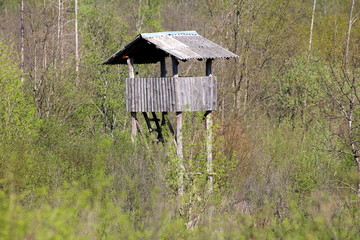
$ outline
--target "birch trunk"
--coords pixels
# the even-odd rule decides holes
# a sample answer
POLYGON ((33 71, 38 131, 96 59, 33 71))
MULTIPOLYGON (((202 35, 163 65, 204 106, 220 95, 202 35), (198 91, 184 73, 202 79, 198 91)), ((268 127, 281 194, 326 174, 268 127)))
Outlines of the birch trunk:
POLYGON ((78 0, 75 0, 75 57, 76 65, 75 63, 76 77, 76 84, 78 87, 79 83, 79 60, 80 62, 79 55, 79 45, 78 28, 78 0))
MULTIPOLYGON (((62 65, 63 53, 62 34, 63 28, 62 24, 62 20, 63 2, 62 4, 61 0, 58 0, 58 11, 57 28, 57 49, 59 56, 60 60, 60 64, 62 65)), ((56 69, 56 65, 55 63, 55 67, 56 69)))
POLYGON ((347 67, 349 60, 349 47, 350 41, 351 29, 354 22, 353 21, 353 13, 355 2, 355 0, 352 0, 352 3, 350 13, 348 27, 347 36, 346 34, 346 39, 345 56, 345 67, 347 67))
MULTIPOLYGON (((20 67, 23 74, 24 72, 24 0, 21 0, 21 62, 21 66, 20 67)), ((24 81, 24 77, 22 73, 21 80, 22 83, 24 81)))
POLYGON ((313 29, 314 21, 315 14, 316 4, 316 0, 314 0, 313 3, 312 15, 310 27, 310 33, 309 42, 309 46, 308 51, 309 55, 311 54, 312 44, 313 29))

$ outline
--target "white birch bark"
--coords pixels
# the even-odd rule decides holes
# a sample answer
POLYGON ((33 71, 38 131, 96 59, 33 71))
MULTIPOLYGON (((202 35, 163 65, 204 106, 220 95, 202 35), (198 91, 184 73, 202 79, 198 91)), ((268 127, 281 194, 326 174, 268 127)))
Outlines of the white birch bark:
POLYGON ((312 44, 313 28, 315 15, 316 5, 316 0, 314 0, 313 3, 312 15, 310 27, 310 31, 309 44, 308 53, 311 54, 312 44))
POLYGON ((349 49, 350 41, 351 29, 354 22, 355 22, 353 18, 353 13, 355 2, 355 0, 352 0, 352 3, 350 13, 348 27, 348 29, 346 37, 345 57, 345 68, 348 64, 349 60, 349 49))
POLYGON ((76 79, 76 84, 78 87, 79 83, 79 65, 80 61, 79 54, 79 42, 78 25, 78 0, 75 0, 75 57, 76 65, 75 63, 76 79))
MULTIPOLYGON (((23 74, 24 72, 24 60, 25 62, 24 55, 24 29, 25 31, 24 22, 24 0, 21 0, 21 62, 21 66, 20 67, 23 74)), ((24 77, 22 73, 21 79, 22 83, 24 81, 24 77)))

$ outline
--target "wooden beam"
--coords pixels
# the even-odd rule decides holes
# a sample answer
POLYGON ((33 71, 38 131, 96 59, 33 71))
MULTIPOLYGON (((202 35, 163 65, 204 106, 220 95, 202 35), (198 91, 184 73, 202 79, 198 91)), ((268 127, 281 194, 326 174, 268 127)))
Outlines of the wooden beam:
POLYGON ((136 112, 131 112, 131 139, 134 143, 137 131, 137 121, 136 112))
POLYGON ((175 134, 174 130, 170 121, 169 122, 168 112, 162 112, 162 120, 161 125, 163 126, 167 125, 171 134, 174 135, 175 135, 175 134))
MULTIPOLYGON (((176 112, 176 134, 175 138, 176 142, 176 152, 178 163, 178 194, 180 197, 183 196, 184 192, 184 177, 185 169, 183 161, 184 160, 183 153, 183 148, 182 129, 183 113, 181 112, 176 112)), ((172 67, 173 77, 178 77, 178 68, 179 62, 173 55, 172 58, 172 67)))
POLYGON ((212 76, 212 59, 207 59, 206 62, 206 76, 212 76))
POLYGON ((172 58, 172 65, 173 77, 178 77, 178 68, 179 62, 173 55, 172 58))
MULTIPOLYGON (((131 112, 131 139, 134 143, 137 131, 137 126, 138 128, 136 112, 131 112)), ((134 78, 134 72, 133 59, 128 57, 127 62, 129 74, 129 78, 134 78)))
POLYGON ((206 147, 207 159, 206 168, 208 179, 207 177, 208 185, 208 192, 212 192, 213 190, 213 167, 212 148, 212 120, 211 111, 207 111, 205 114, 206 135, 206 147))
POLYGON ((176 142, 178 166, 178 192, 179 196, 183 196, 184 192, 184 177, 185 169, 183 161, 183 156, 182 127, 182 123, 183 117, 182 112, 176 112, 176 142))
POLYGON ((160 119, 158 119, 155 112, 152 112, 153 120, 155 122, 158 134, 158 137, 157 137, 160 142, 164 142, 162 132, 161 126, 159 122, 160 122, 160 119))
POLYGON ((150 120, 146 112, 143 112, 143 115, 145 119, 149 132, 150 133, 154 132, 153 131, 150 121, 150 120))
MULTIPOLYGON (((206 167, 207 175, 208 187, 208 191, 210 194, 213 190, 213 168, 212 147, 212 120, 211 111, 206 111, 205 115, 206 135, 206 146, 207 160, 206 167)), ((206 62, 206 76, 212 76, 212 59, 207 59, 206 62)))
POLYGON ((161 77, 166 77, 166 72, 167 74, 166 67, 166 63, 165 59, 166 61, 165 57, 160 61, 161 73, 161 77))
POLYGON ((129 78, 134 78, 134 62, 133 58, 128 58, 127 61, 128 68, 129 74, 129 78))

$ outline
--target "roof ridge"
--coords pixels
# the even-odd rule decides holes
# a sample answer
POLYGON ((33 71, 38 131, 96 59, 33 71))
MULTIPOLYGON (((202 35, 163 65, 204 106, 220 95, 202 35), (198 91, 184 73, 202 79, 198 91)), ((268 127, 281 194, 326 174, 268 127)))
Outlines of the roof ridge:
POLYGON ((163 36, 180 35, 200 35, 195 31, 165 31, 163 32, 145 33, 139 34, 142 35, 140 36, 144 38, 159 37, 163 36))

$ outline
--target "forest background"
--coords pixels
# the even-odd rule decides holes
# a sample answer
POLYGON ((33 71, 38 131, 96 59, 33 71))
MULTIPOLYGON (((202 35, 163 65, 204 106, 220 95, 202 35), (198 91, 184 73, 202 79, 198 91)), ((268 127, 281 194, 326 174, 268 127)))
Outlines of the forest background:
MULTIPOLYGON (((359 160, 360 146, 360 0, 167 0, 0 0, 0 239, 326 239, 357 239, 360 235, 360 164, 359 160), (201 114, 186 113, 184 128, 185 194, 180 199, 177 195, 176 157, 173 142, 152 143, 151 137, 138 138, 134 144, 130 139, 129 114, 125 111, 124 80, 128 74, 125 66, 106 66, 101 63, 140 33, 174 30, 193 30, 237 54, 240 58, 214 61, 213 72, 218 78, 218 110, 214 112, 214 189, 211 195, 206 192, 206 174, 190 174, 206 171, 206 152, 204 145, 204 128, 201 114)), ((204 75, 204 62, 180 63, 179 75, 204 75)), ((159 66, 135 66, 140 76, 159 76, 159 66)))

